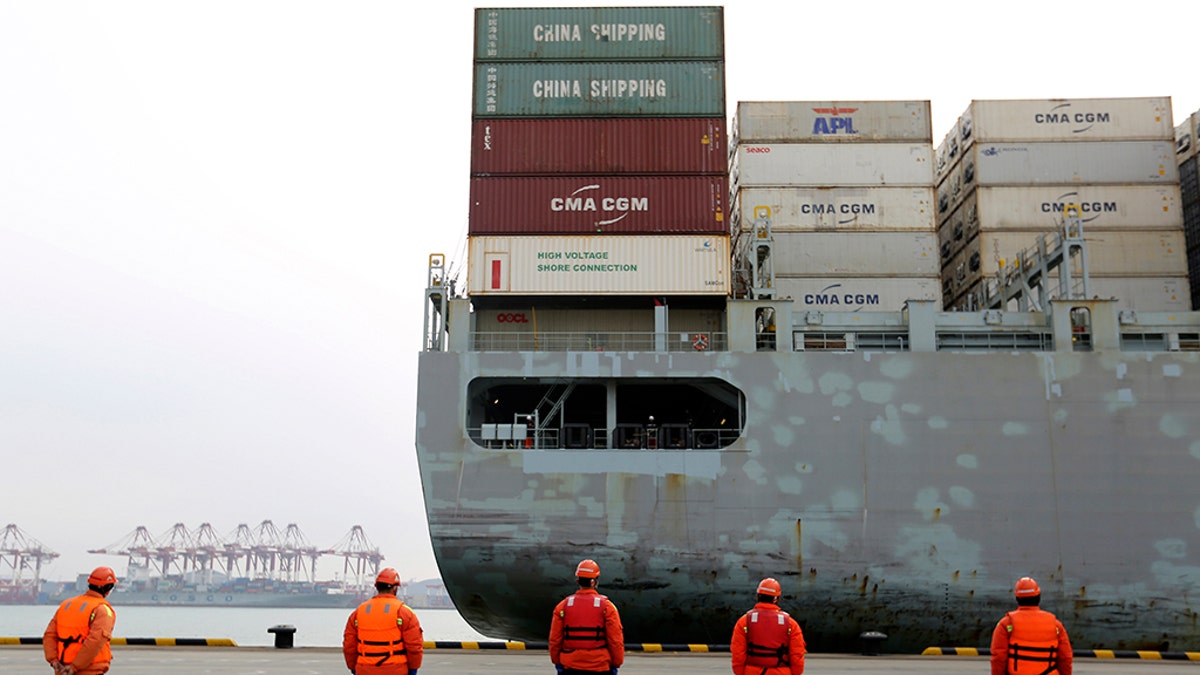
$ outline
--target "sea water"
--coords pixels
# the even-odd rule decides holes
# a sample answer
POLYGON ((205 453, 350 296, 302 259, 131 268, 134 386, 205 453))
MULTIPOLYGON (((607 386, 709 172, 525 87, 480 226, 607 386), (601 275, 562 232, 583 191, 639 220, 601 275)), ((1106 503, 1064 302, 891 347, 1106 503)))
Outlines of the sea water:
MULTIPOLYGON (((344 608, 263 608, 221 607, 135 606, 123 607, 116 605, 117 620, 113 637, 127 638, 230 638, 239 646, 273 646, 275 637, 267 629, 277 625, 289 625, 295 627, 294 642, 295 647, 340 647, 345 624, 352 610, 344 608)), ((414 609, 427 641, 493 641, 501 638, 484 636, 476 631, 453 609, 414 609)), ((8 606, 0 605, 0 637, 41 637, 56 608, 52 605, 31 606, 27 605, 8 606)))

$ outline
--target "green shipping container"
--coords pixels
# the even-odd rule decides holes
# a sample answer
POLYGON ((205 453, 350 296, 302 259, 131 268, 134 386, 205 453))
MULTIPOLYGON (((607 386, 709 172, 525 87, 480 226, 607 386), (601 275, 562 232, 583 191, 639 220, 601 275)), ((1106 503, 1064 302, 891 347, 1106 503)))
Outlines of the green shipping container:
POLYGON ((724 60, 723 7, 601 7, 597 8, 492 8, 476 10, 475 61, 566 60, 724 60))
POLYGON ((724 64, 719 61, 649 61, 645 62, 567 62, 481 63, 475 65, 473 114, 477 117, 624 116, 725 117, 724 64))

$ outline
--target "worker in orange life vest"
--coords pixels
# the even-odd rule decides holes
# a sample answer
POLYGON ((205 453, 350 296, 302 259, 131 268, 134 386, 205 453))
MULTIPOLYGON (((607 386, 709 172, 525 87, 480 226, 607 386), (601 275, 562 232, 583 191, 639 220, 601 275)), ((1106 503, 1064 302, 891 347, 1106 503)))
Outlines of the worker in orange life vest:
POLYGON ((1072 675, 1073 653, 1066 629, 1054 614, 1040 609, 1041 590, 1036 581, 1029 577, 1023 577, 1015 583, 1014 593, 1018 606, 1017 610, 1007 613, 998 623, 994 631, 990 650, 992 675, 1072 675))
POLYGON ((343 635, 343 654, 347 668, 355 675, 416 675, 423 659, 423 633, 415 613, 397 597, 400 580, 397 570, 385 567, 377 576, 375 584, 377 594, 363 603, 349 616, 343 635))
POLYGON ((624 660, 624 642, 623 627, 615 604, 596 590, 600 571, 597 563, 589 558, 579 563, 575 573, 579 590, 558 603, 553 612, 549 640, 549 653, 559 675, 589 675, 593 674, 616 675, 624 660))
POLYGON ((773 578, 764 578, 756 588, 757 600, 755 607, 738 619, 732 634, 730 645, 733 672, 737 675, 801 675, 804 671, 806 646, 800 626, 792 617, 778 608, 778 601, 781 596, 781 585, 773 578))
POLYGON ((88 589, 85 593, 62 602, 47 627, 43 636, 43 647, 46 660, 58 675, 97 675, 108 671, 112 658, 110 643, 115 622, 115 612, 106 598, 117 582, 114 571, 110 567, 102 566, 95 569, 88 577, 88 589))

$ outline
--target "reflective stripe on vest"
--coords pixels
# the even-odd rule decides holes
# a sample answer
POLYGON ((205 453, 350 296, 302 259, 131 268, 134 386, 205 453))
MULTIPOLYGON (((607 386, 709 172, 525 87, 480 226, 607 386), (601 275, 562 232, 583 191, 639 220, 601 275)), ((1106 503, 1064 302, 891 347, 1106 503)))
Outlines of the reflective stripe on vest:
POLYGON ((788 641, 790 630, 787 624, 788 614, 777 610, 756 610, 747 613, 746 631, 747 635, 747 657, 746 664, 766 668, 786 665, 789 643, 788 641))
POLYGON ((1053 614, 1041 610, 1033 611, 1016 610, 1007 614, 1011 623, 1009 629, 1008 672, 1013 675, 1047 675, 1057 672, 1058 658, 1059 632, 1056 619, 1053 614))
POLYGON ((355 614, 358 642, 358 656, 357 663, 361 665, 374 665, 405 664, 407 660, 402 631, 402 619, 399 612, 405 603, 394 597, 374 597, 360 605, 355 614))
MULTIPOLYGON (((113 610, 107 601, 102 598, 83 595, 66 600, 61 604, 55 615, 58 643, 58 660, 65 664, 71 664, 81 649, 82 643, 89 633, 91 624, 95 617, 95 612, 102 607, 111 614, 113 610)), ((105 663, 113 660, 109 643, 106 640, 92 663, 105 663)))
POLYGON ((607 649, 604 607, 605 596, 589 594, 584 595, 574 594, 566 599, 564 608, 561 613, 563 621, 563 651, 567 652, 584 649, 607 649))

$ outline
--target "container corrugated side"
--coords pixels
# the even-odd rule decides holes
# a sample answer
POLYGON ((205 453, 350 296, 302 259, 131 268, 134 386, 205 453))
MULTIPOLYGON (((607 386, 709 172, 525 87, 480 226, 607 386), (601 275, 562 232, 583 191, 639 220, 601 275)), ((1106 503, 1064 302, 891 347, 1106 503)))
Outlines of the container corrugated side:
MULTIPOLYGON (((1187 311, 1191 309, 1189 282, 1187 277, 1093 277, 1089 279, 1088 297, 1117 298, 1120 308, 1146 312, 1170 312, 1187 311)), ((958 294, 949 307, 957 309, 966 309, 964 300, 968 292, 978 291, 982 283, 977 283, 958 294)), ((1053 278, 1050 297, 1057 297, 1057 278, 1053 278)))
POLYGON ((560 8, 484 8, 475 10, 475 60, 670 60, 675 59, 720 60, 724 58, 723 7, 592 7, 560 8))
POLYGON ((969 129, 964 147, 974 142, 1055 141, 1160 141, 1174 139, 1171 97, 1144 97, 1140 98, 976 100, 971 103, 965 117, 968 121, 969 129))
POLYGON ((724 118, 494 118, 473 121, 471 172, 475 175, 596 174, 625 173, 652 174, 725 174, 728 169, 728 151, 724 118))
MULTIPOLYGON (((574 309, 550 308, 534 302, 523 302, 474 310, 475 330, 482 332, 522 333, 545 333, 560 332, 583 333, 646 333, 655 331, 655 314, 652 301, 647 300, 643 309, 574 309)), ((669 314, 669 327, 672 332, 683 326, 710 331, 724 331, 724 316, 721 310, 688 309, 671 307, 669 314)), ((503 302, 503 298, 496 298, 490 303, 503 302)))
POLYGON ((928 187, 893 187, 825 188, 784 187, 747 188, 738 189, 734 194, 733 229, 750 232, 759 218, 768 218, 772 232, 803 231, 915 231, 932 232, 935 228, 933 190, 928 187))
POLYGON ((675 234, 728 234, 727 208, 728 184, 725 176, 589 176, 475 177, 471 179, 468 234, 472 235, 675 234))
POLYGON ((1187 160, 1200 154, 1200 111, 1191 115, 1181 124, 1175 127, 1175 135, 1177 163, 1181 164, 1187 160))
POLYGON ((941 272, 937 252, 937 235, 931 230, 926 232, 783 232, 775 233, 772 245, 772 264, 776 276, 794 276, 825 277, 838 276, 903 278, 908 277, 936 278, 941 272))
POLYGON ((1063 221, 1064 209, 1067 205, 1077 205, 1085 234, 1098 230, 1167 229, 1183 228, 1183 219, 1179 185, 1136 184, 1132 185, 1073 185, 1051 186, 984 187, 975 189, 974 204, 981 230, 1044 230, 1058 229, 1063 221))
POLYGON ((907 300, 934 300, 940 302, 942 298, 939 278, 935 277, 926 278, 844 277, 837 278, 781 277, 777 275, 774 290, 777 298, 793 298, 793 312, 818 310, 837 311, 900 311, 907 300))
POLYGON ((1174 143, 1170 141, 1106 141, 1102 142, 977 143, 968 150, 968 157, 974 159, 974 179, 979 186, 1066 184, 1117 184, 1140 183, 1170 184, 1178 182, 1178 169, 1174 157, 1174 143))
POLYGON ((714 61, 635 62, 566 62, 488 63, 475 65, 473 110, 476 117, 616 116, 680 116, 725 117, 724 63, 714 61))
POLYGON ((671 236, 649 237, 612 236, 562 236, 522 237, 471 236, 468 241, 468 294, 476 295, 728 295, 730 286, 729 240, 727 236, 671 236))
POLYGON ((932 142, 930 103, 926 101, 743 101, 738 103, 733 125, 734 142, 758 143, 769 142, 932 142))
POLYGON ((736 188, 782 186, 827 187, 875 186, 928 187, 933 186, 932 149, 928 144, 885 143, 861 144, 823 144, 801 143, 757 144, 737 144, 731 168, 731 178, 736 188))

